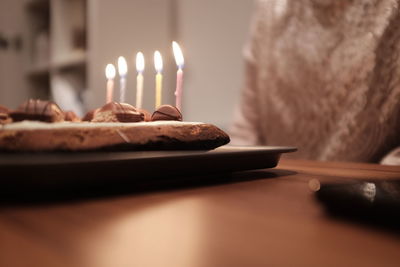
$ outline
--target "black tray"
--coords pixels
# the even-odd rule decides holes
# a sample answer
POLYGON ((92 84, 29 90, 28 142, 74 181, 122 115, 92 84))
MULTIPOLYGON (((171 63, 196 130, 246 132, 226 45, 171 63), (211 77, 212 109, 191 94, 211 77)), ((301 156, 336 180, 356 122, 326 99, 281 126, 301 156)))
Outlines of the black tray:
POLYGON ((14 182, 19 179, 52 179, 56 181, 62 179, 67 179, 71 180, 104 177, 119 178, 126 177, 133 179, 147 177, 172 175, 200 175, 212 173, 231 172, 267 168, 272 168, 276 166, 282 153, 294 152, 297 148, 289 147, 270 147, 266 146, 246 147, 225 146, 209 151, 146 151, 124 152, 90 152, 68 153, 0 153, 0 164, 1 180, 13 178, 14 182))
POLYGON ((36 153, 0 153, 0 200, 27 201, 57 199, 76 199, 83 196, 117 194, 124 192, 143 191, 164 188, 176 188, 180 186, 188 186, 231 181, 229 173, 257 169, 272 168, 277 165, 282 153, 294 152, 297 148, 289 147, 243 147, 225 146, 209 151, 147 151, 123 152, 36 153))

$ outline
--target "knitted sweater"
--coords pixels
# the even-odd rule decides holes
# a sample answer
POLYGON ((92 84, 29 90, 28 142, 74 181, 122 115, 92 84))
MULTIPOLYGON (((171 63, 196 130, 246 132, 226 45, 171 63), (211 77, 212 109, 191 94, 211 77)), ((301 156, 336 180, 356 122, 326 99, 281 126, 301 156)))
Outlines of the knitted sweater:
POLYGON ((246 85, 242 92, 242 102, 231 132, 234 144, 260 145, 288 145, 297 146, 300 150, 293 157, 309 159, 376 162, 391 149, 400 145, 400 104, 400 21, 399 0, 258 0, 257 10, 253 22, 250 41, 245 53, 246 63, 246 85))

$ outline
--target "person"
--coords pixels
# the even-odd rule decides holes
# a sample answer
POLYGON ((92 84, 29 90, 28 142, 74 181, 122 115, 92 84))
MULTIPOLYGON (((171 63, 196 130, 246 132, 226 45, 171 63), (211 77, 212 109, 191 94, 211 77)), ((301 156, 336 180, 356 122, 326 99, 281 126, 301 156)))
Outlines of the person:
POLYGON ((256 12, 252 24, 251 37, 245 50, 246 70, 246 84, 242 91, 241 103, 231 130, 232 143, 238 145, 287 145, 299 147, 292 157, 317 160, 377 162, 392 149, 400 145, 400 104, 400 0, 364 0, 360 1, 338 0, 258 0, 256 12))

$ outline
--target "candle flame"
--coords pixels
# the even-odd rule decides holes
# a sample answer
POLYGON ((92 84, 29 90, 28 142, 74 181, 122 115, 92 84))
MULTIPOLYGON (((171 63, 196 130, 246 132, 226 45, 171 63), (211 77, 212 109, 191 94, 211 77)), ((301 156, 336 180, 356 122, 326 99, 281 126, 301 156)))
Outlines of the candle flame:
POLYGON ((136 66, 137 72, 141 73, 142 72, 143 72, 145 67, 145 63, 144 56, 142 52, 138 52, 136 56, 136 66))
POLYGON ((179 68, 183 68, 184 64, 184 59, 182 51, 180 47, 177 42, 173 41, 172 43, 174 56, 175 58, 176 63, 179 68))
POLYGON ((116 74, 116 70, 113 64, 107 64, 106 68, 105 69, 105 74, 107 79, 114 79, 116 74))
POLYGON ((163 62, 161 54, 159 51, 155 51, 154 54, 154 63, 155 69, 157 73, 161 73, 163 68, 163 62))
POLYGON ((121 56, 119 57, 118 58, 118 71, 120 76, 124 76, 126 75, 128 70, 127 67, 127 63, 126 59, 122 56, 121 56))

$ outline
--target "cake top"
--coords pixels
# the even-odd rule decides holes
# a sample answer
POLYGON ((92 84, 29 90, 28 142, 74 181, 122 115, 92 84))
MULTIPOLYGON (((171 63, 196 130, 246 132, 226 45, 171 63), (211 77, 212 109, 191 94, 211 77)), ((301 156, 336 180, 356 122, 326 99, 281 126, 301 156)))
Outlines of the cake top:
POLYGON ((77 122, 84 121, 97 123, 104 122, 110 122, 114 123, 118 122, 122 123, 159 121, 161 120, 168 121, 182 121, 182 115, 177 107, 170 105, 162 105, 158 108, 152 114, 146 110, 136 108, 128 103, 110 102, 99 108, 89 111, 82 119, 73 112, 71 111, 64 111, 55 103, 51 101, 47 101, 36 99, 30 99, 23 103, 15 110, 11 111, 4 107, 0 106, 0 114, 2 119, 1 124, 13 123, 27 120, 32 121, 39 121, 51 123, 67 121, 72 122, 77 122))
POLYGON ((20 122, 12 123, 10 124, 0 125, 0 130, 20 130, 24 129, 29 130, 52 129, 57 129, 80 128, 86 128, 107 127, 111 128, 116 127, 131 127, 140 126, 157 127, 165 125, 178 126, 186 126, 204 124, 200 122, 192 122, 170 121, 166 121, 138 122, 130 123, 116 122, 112 123, 104 122, 93 123, 89 122, 68 122, 66 121, 55 124, 51 124, 43 122, 37 121, 22 121, 20 122))

